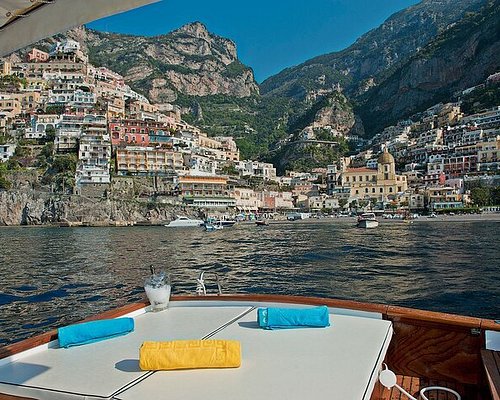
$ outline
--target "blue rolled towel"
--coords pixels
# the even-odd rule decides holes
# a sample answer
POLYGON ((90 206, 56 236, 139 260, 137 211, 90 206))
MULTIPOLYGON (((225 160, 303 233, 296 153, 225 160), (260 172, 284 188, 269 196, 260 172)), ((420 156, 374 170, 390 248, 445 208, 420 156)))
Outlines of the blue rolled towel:
POLYGON ((58 329, 58 336, 60 348, 61 347, 69 348, 67 347, 82 345, 100 341, 124 335, 134 330, 134 320, 131 318, 116 318, 118 319, 99 320, 76 324, 64 327, 58 329))
POLYGON ((258 309, 258 323, 261 328, 270 330, 275 329, 286 329, 302 327, 326 327, 330 325, 329 320, 328 306, 320 306, 318 307, 303 309, 305 308, 262 308, 258 309))

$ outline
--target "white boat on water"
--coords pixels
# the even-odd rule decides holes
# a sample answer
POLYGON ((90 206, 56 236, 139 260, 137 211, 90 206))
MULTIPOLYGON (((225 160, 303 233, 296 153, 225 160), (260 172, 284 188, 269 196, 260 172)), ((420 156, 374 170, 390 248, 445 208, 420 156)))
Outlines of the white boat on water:
POLYGON ((378 227, 379 223, 374 213, 362 213, 358 218, 357 227, 362 228, 368 229, 370 228, 374 228, 378 227))
POLYGON ((218 230, 222 230, 224 226, 223 224, 219 223, 205 223, 205 231, 210 232, 218 230))
POLYGON ((178 216, 176 219, 165 225, 167 227, 198 227, 204 225, 204 221, 200 219, 192 219, 185 216, 178 216))

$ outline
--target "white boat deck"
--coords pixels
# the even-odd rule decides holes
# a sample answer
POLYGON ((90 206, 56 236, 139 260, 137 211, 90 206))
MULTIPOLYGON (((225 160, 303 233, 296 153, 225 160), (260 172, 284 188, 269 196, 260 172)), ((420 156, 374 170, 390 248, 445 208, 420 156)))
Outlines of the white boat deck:
POLYGON ((256 306, 269 306, 298 307, 290 304, 246 304, 224 301, 196 302, 172 302, 170 309, 157 313, 146 313, 142 310, 133 314, 135 321, 135 331, 125 336, 91 344, 67 349, 57 348, 57 341, 50 346, 42 346, 0 361, 0 393, 43 399, 156 399, 160 396, 171 399, 252 399, 261 398, 286 399, 323 398, 333 400, 369 399, 392 335, 392 323, 381 319, 380 314, 330 309, 330 327, 268 331, 260 329, 256 322, 256 306), (236 369, 221 369, 147 372, 139 370, 138 359, 140 345, 146 340, 163 341, 182 339, 203 339, 207 338, 240 340, 242 348, 242 365, 236 369))

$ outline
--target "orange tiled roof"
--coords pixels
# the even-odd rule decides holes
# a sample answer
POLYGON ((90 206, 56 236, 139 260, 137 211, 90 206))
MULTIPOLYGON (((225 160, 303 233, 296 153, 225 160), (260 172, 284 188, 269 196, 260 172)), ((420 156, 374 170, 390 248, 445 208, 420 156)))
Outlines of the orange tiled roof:
POLYGON ((360 167, 358 168, 348 168, 346 172, 348 173, 352 173, 367 172, 376 173, 377 171, 376 169, 372 169, 364 167, 360 167))

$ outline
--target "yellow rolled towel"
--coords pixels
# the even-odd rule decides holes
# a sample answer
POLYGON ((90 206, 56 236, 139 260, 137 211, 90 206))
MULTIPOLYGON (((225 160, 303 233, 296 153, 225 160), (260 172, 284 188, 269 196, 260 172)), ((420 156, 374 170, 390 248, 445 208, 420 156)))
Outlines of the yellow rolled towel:
POLYGON ((144 342, 140 349, 140 358, 139 362, 141 370, 169 370, 188 369, 211 368, 238 368, 241 364, 241 349, 239 341, 229 340, 178 340, 180 341, 158 342, 144 342))

